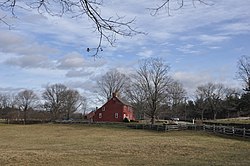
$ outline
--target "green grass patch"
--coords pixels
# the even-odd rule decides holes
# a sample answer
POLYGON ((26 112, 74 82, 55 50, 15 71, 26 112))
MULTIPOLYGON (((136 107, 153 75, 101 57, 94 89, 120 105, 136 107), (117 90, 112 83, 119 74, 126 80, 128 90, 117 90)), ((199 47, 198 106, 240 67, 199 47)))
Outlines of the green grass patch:
POLYGON ((242 139, 233 139, 226 137, 221 137, 202 132, 188 131, 176 131, 164 133, 160 133, 140 130, 127 129, 123 127, 102 126, 82 125, 38 124, 36 125, 0 125, 0 165, 99 165, 189 165, 250 165, 250 141, 242 139))

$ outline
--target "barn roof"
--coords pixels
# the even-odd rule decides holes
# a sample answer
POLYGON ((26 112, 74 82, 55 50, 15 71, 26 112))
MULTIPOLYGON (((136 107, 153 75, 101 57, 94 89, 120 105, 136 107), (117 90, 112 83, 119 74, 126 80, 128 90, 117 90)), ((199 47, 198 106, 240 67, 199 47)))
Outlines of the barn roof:
POLYGON ((113 96, 116 97, 121 103, 125 104, 123 105, 131 106, 131 105, 126 99, 118 97, 119 96, 113 96))

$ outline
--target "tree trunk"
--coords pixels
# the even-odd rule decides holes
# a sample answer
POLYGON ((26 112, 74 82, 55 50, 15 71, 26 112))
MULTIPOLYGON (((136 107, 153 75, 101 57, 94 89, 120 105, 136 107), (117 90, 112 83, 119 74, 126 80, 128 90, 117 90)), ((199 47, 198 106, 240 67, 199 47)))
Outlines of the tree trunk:
POLYGON ((24 126, 26 123, 26 114, 27 110, 25 108, 24 110, 24 126))
POLYGON ((70 113, 71 112, 67 111, 67 120, 71 119, 70 118, 70 113))
POLYGON ((215 110, 213 119, 216 120, 217 112, 215 110))
POLYGON ((151 124, 154 125, 155 123, 155 116, 152 116, 151 119, 151 124))
POLYGON ((204 114, 204 110, 202 110, 201 113, 201 119, 203 123, 204 116, 203 118, 204 114))

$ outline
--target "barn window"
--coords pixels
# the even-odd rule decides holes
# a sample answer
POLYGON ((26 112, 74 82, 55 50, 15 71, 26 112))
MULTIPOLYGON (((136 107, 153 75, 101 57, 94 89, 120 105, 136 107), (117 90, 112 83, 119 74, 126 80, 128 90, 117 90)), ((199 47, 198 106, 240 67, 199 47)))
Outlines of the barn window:
POLYGON ((115 118, 118 118, 118 113, 115 113, 115 118))
POLYGON ((102 107, 102 111, 105 111, 105 107, 102 107))
POLYGON ((99 113, 99 118, 102 118, 102 113, 99 113))

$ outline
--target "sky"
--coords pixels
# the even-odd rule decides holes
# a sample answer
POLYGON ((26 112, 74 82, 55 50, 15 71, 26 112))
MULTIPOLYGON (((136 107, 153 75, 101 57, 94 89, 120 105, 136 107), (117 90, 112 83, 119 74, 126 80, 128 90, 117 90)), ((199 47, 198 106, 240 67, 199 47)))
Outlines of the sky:
MULTIPOLYGON (((134 1, 111 0, 104 2, 100 9, 102 15, 107 17, 124 16, 126 20, 136 19, 132 26, 147 35, 140 34, 130 37, 116 36, 116 43, 111 47, 107 42, 103 41, 103 51, 94 59, 92 55, 93 51, 87 52, 85 48, 95 48, 98 43, 98 36, 94 30, 91 22, 87 17, 72 18, 67 15, 60 17, 52 16, 45 13, 39 14, 36 10, 17 8, 15 18, 7 11, 0 10, 0 18, 4 18, 10 27, 0 21, 0 92, 14 93, 24 89, 30 89, 41 94, 46 86, 57 83, 61 83, 79 90, 88 100, 91 106, 100 106, 96 85, 96 81, 109 70, 114 69, 127 74, 134 72, 138 66, 138 62, 144 58, 161 57, 170 67, 170 75, 176 80, 182 83, 191 99, 194 94, 196 87, 209 82, 221 83, 233 88, 242 88, 242 82, 236 79, 237 62, 241 55, 250 55, 250 0, 206 0, 211 5, 197 4, 193 5, 191 0, 186 0, 184 6, 178 10, 171 10, 169 16, 165 9, 153 17, 149 8, 153 8, 162 1, 158 0, 150 1, 146 0, 134 1)), ((172 3, 171 9, 175 7, 172 3)))

